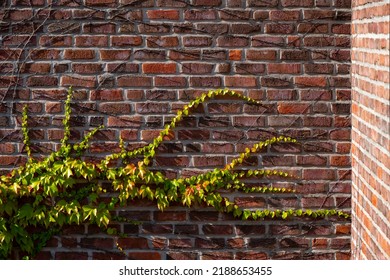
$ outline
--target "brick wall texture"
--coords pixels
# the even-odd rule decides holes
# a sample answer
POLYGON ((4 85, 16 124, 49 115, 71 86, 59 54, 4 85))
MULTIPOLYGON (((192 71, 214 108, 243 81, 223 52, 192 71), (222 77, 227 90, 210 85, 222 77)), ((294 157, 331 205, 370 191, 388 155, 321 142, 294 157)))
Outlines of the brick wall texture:
POLYGON ((390 259, 390 124, 389 51, 390 5, 389 1, 360 1, 353 1, 352 10, 352 102, 352 157, 353 175, 352 194, 353 200, 352 241, 352 257, 356 259, 390 259))
MULTIPOLYGON (((160 150, 154 164, 169 176, 186 176, 212 168, 224 166, 231 158, 255 142, 277 134, 282 134, 298 138, 300 144, 276 145, 244 162, 246 168, 278 168, 292 172, 298 178, 285 181, 265 181, 278 186, 292 186, 297 193, 275 195, 230 193, 241 206, 251 208, 337 208, 350 212, 351 184, 350 142, 351 126, 350 42, 351 0, 71 0, 5 0, 0 11, 0 167, 4 172, 25 161, 20 130, 21 107, 25 104, 29 106, 33 148, 37 155, 47 153, 56 148, 63 133, 61 120, 67 87, 71 85, 76 89, 73 102, 72 136, 75 141, 93 127, 104 124, 105 128, 95 136, 87 158, 92 160, 118 149, 119 135, 131 149, 150 141, 179 108, 195 96, 211 89, 228 87, 263 102, 261 106, 248 105, 236 100, 221 99, 209 102, 181 122, 160 150)), ((119 258, 142 259, 350 259, 350 223, 342 219, 302 219, 251 221, 241 221, 204 207, 186 208, 178 205, 160 213, 149 201, 137 201, 117 213, 140 223, 117 225, 124 236, 118 239, 103 234, 93 226, 85 225, 66 228, 61 236, 54 237, 38 257, 52 259, 100 259, 119 258), (116 248, 116 242, 123 248, 123 254, 116 248)), ((361 84, 359 91, 366 102, 359 109, 355 99, 356 122, 368 116, 375 116, 376 122, 362 122, 362 127, 388 143, 388 138, 372 125, 385 125, 385 104, 376 113, 371 108, 385 99, 385 64, 362 61, 373 53, 381 52, 383 35, 369 36, 355 41, 363 49, 355 59, 361 61, 355 75, 355 90, 361 84), (382 95, 375 97, 363 85, 382 88, 382 95), (362 44, 377 45, 379 50, 370 51, 362 44), (381 73, 383 80, 369 83, 381 73)), ((376 210, 366 216, 383 222, 380 206, 385 196, 374 190, 368 193, 357 192, 363 200, 369 195, 377 198, 376 210)), ((357 172, 367 172, 382 187, 387 170, 382 161, 375 176, 362 166, 357 172)), ((382 153, 381 144, 359 149, 368 160, 374 158, 367 152, 382 153)), ((378 241, 387 234, 378 231, 378 241)))

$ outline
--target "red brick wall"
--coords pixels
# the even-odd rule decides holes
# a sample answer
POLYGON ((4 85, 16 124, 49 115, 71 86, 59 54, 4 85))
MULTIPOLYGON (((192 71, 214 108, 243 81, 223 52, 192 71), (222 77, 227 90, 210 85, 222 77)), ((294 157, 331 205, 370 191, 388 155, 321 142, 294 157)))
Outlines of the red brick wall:
POLYGON ((353 1, 352 14, 352 124, 352 147, 353 187, 352 192, 353 200, 352 253, 354 259, 390 259, 390 134, 390 124, 389 51, 390 5, 388 1, 361 1, 353 1))
MULTIPOLYGON (((73 139, 79 139, 86 130, 101 124, 107 126, 94 139, 90 152, 91 157, 102 156, 117 149, 119 135, 133 148, 152 139, 178 108, 200 93, 214 88, 229 87, 263 102, 263 106, 257 107, 234 101, 220 100, 206 104, 180 124, 172 138, 160 150, 155 165, 171 176, 188 175, 223 165, 239 152, 256 141, 277 134, 284 134, 298 138, 301 144, 284 146, 276 145, 262 155, 256 155, 246 162, 247 167, 260 168, 278 166, 295 174, 300 179, 273 183, 279 186, 291 186, 297 189, 297 194, 263 195, 230 194, 242 207, 298 207, 309 208, 334 207, 348 211, 350 207, 350 18, 350 1, 307 0, 303 1, 289 0, 188 0, 184 1, 168 0, 84 0, 35 1, 8 0, 0 11, 2 39, 0 53, 0 92, 2 100, 0 107, 0 167, 5 171, 26 160, 19 155, 23 148, 17 119, 23 104, 30 104, 33 147, 37 153, 46 153, 55 148, 62 134, 61 125, 62 104, 68 85, 74 85, 76 92, 74 98, 73 139)), ((114 245, 117 241, 129 258, 225 258, 229 259, 264 258, 333 259, 350 258, 350 222, 336 219, 326 220, 292 220, 240 221, 206 208, 189 209, 178 206, 161 213, 149 202, 135 202, 133 206, 118 210, 120 214, 142 222, 134 225, 120 224, 119 229, 129 237, 117 240, 104 235, 87 225, 66 229, 62 235, 54 238, 39 258, 123 258, 114 245)))

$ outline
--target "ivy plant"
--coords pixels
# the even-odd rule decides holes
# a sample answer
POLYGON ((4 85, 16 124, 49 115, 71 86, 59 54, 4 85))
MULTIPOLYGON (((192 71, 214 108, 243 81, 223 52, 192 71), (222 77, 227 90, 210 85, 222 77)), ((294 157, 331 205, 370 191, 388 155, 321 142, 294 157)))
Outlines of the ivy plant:
POLYGON ((95 129, 86 134, 80 142, 73 144, 69 143, 72 89, 70 88, 65 102, 64 133, 59 149, 41 160, 33 158, 30 146, 27 107, 24 108, 22 118, 22 132, 28 160, 25 164, 0 177, 0 258, 9 259, 14 249, 18 249, 24 256, 34 257, 54 234, 60 234, 62 226, 86 223, 96 224, 110 234, 118 234, 110 224, 114 221, 122 221, 121 217, 117 217, 112 214, 116 207, 125 205, 131 201, 144 198, 154 201, 160 211, 175 203, 181 203, 189 207, 195 204, 204 204, 222 212, 231 213, 237 218, 254 220, 267 218, 312 217, 340 216, 345 218, 349 217, 347 213, 334 209, 327 210, 293 209, 286 210, 260 209, 255 210, 243 209, 223 195, 222 190, 242 191, 247 193, 262 192, 293 192, 293 189, 277 188, 270 186, 248 187, 244 182, 245 178, 253 177, 257 178, 270 176, 289 177, 288 173, 278 170, 241 170, 237 168, 249 156, 275 143, 293 143, 297 141, 289 137, 281 136, 259 142, 247 148, 227 165, 195 176, 172 179, 168 178, 160 171, 152 171, 150 167, 158 147, 175 126, 196 107, 210 99, 220 96, 231 96, 252 104, 260 104, 255 100, 227 89, 212 90, 189 102, 165 127, 153 141, 147 145, 130 151, 126 150, 123 140, 119 139, 120 152, 108 155, 98 163, 87 162, 82 159, 84 152, 88 149, 90 140, 101 127, 95 129), (101 199, 104 193, 110 193, 109 198, 101 199), (137 160, 133 163, 126 164, 132 158, 137 160), (117 165, 117 161, 125 164, 117 165), (111 184, 101 184, 107 181, 111 184))

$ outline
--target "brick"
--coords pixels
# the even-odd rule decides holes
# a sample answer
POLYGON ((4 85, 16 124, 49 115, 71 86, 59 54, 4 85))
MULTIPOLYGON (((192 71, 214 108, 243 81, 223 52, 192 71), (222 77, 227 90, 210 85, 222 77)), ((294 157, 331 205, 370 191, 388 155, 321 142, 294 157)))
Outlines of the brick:
POLYGON ((59 36, 42 35, 39 40, 39 44, 45 47, 68 47, 72 46, 72 37, 63 35, 65 36, 57 35, 59 36))
POLYGON ((78 47, 108 47, 108 36, 76 36, 75 39, 75 46, 78 47))
POLYGON ((280 103, 278 106, 278 112, 281 114, 303 114, 308 112, 310 108, 310 104, 304 104, 306 103, 301 104, 297 103, 280 103))
POLYGON ((164 63, 166 64, 160 63, 145 63, 143 64, 142 65, 142 71, 146 74, 171 74, 176 72, 176 64, 174 63, 164 63))
POLYGON ((121 117, 108 117, 107 124, 107 126, 112 127, 137 127, 137 128, 141 126, 142 119, 140 117, 136 116, 123 116, 121 117))
POLYGON ((221 6, 222 2, 222 0, 192 0, 192 4, 193 6, 210 7, 214 7, 221 6))
POLYGON ((161 256, 159 252, 130 252, 128 255, 128 259, 137 260, 161 260, 161 256))
POLYGON ((252 87, 256 87, 257 85, 257 80, 255 77, 251 77, 233 76, 228 76, 226 77, 225 78, 225 86, 230 87, 246 87, 244 88, 252 87))
POLYGON ((295 63, 271 63, 267 65, 269 75, 270 74, 297 74, 301 73, 301 64, 295 63))
POLYGON ((190 86, 197 87, 204 87, 211 88, 220 87, 222 83, 221 78, 219 77, 191 77, 190 80, 190 86))
POLYGON ((267 95, 267 99, 271 101, 274 100, 296 100, 297 98, 297 92, 294 90, 285 90, 279 89, 281 90, 275 90, 269 89, 266 91, 267 95))
POLYGON ((150 10, 146 12, 148 18, 152 20, 179 20, 179 10, 150 10))
POLYGON ((61 83, 60 81, 61 86, 70 86, 77 87, 92 88, 96 86, 96 78, 93 76, 82 76, 74 75, 70 76, 66 75, 68 76, 62 76, 61 79, 61 83))
POLYGON ((187 20, 193 21, 206 20, 215 20, 217 17, 217 11, 213 10, 188 10, 184 12, 184 19, 187 20))
POLYGON ((9 11, 9 19, 15 21, 27 20, 31 18, 33 15, 33 11, 29 9, 22 9, 18 10, 13 10, 9 11))
POLYGON ((0 153, 3 154, 13 154, 15 151, 15 145, 10 143, 1 143, 0 146, 0 153))
POLYGON ((242 235, 246 236, 251 235, 258 235, 265 234, 266 229, 264 225, 236 225, 236 231, 238 236, 242 235))
POLYGON ((123 90, 119 89, 115 90, 113 89, 111 90, 95 90, 91 91, 90 96, 91 100, 97 100, 116 101, 123 100, 123 90))
POLYGON ((179 46, 179 40, 177 36, 150 36, 146 38, 146 40, 147 46, 151 48, 164 48, 175 47, 179 46))
POLYGON ((42 49, 38 50, 32 50, 30 53, 30 55, 31 59, 36 60, 46 60, 44 59, 50 60, 54 60, 59 58, 60 51, 59 50, 51 49, 42 49))
POLYGON ((310 116, 305 116, 303 120, 304 120, 303 124, 307 127, 331 127, 332 123, 332 118, 330 117, 322 117, 318 116, 314 117, 310 116))
POLYGON ((181 140, 206 140, 210 138, 210 131, 206 130, 197 130, 193 129, 195 130, 179 130, 178 133, 178 138, 181 140))
POLYGON ((300 17, 300 11, 298 10, 283 11, 277 10, 272 10, 274 11, 270 11, 269 14, 270 20, 275 21, 297 21, 300 17))
POLYGON ((155 212, 154 215, 154 219, 158 221, 185 221, 186 219, 186 212, 167 211, 165 212, 155 212))
POLYGON ((124 238, 119 238, 118 241, 118 246, 124 249, 145 249, 149 248, 148 244, 148 240, 145 238, 131 237, 128 237, 124 238))
POLYGON ((152 85, 152 78, 150 77, 130 76, 122 76, 118 78, 118 86, 135 87, 151 87, 152 85))
POLYGON ((50 71, 51 65, 48 63, 38 63, 34 62, 36 63, 25 63, 21 66, 20 71, 23 73, 27 73, 42 74, 49 73, 50 71))
POLYGON ((132 109, 130 104, 104 103, 100 103, 99 106, 99 110, 104 113, 109 114, 128 114, 132 112, 132 109))
POLYGON ((194 157, 194 166, 199 167, 214 167, 223 166, 225 162, 224 161, 224 157, 220 156, 203 156, 199 157, 194 157))
POLYGON ((274 34, 289 34, 294 33, 295 29, 295 25, 293 24, 287 24, 271 23, 267 23, 265 26, 265 33, 274 34))
POLYGON ((157 6, 160 7, 186 7, 187 5, 187 3, 179 0, 157 0, 157 6))
POLYGON ((155 84, 155 86, 166 87, 184 87, 187 85, 187 81, 185 77, 163 77, 159 76, 154 78, 155 84))
POLYGON ((335 170, 331 169, 307 169, 303 170, 303 179, 308 180, 334 180, 335 178, 335 170))
POLYGON ((244 47, 248 46, 249 42, 249 39, 245 37, 231 36, 222 36, 217 38, 217 46, 220 47, 244 47))
POLYGON ((277 0, 258 1, 256 0, 249 0, 248 4, 247 2, 248 7, 275 7, 277 6, 279 1, 277 0))
POLYGON ((195 241, 195 247, 202 249, 210 249, 219 250, 225 247, 225 242, 223 238, 210 238, 206 239, 196 238, 195 241))
POLYGON ((130 58, 131 52, 130 50, 115 50, 109 49, 111 50, 100 50, 100 58, 103 60, 126 60, 130 58))
POLYGON ((285 41, 284 38, 277 36, 269 36, 257 35, 259 36, 254 36, 252 37, 252 41, 251 43, 253 47, 283 47, 285 41))
POLYGON ((87 260, 88 258, 88 253, 84 252, 55 252, 55 259, 58 260, 87 260))
POLYGON ((102 72, 103 68, 103 65, 101 64, 87 63, 75 63, 73 64, 72 65, 72 71, 79 74, 89 74, 98 73, 102 72))
POLYGON ((264 73, 266 68, 265 65, 266 64, 252 63, 236 63, 234 68, 236 73, 238 74, 245 75, 253 75, 260 74, 264 73))
POLYGON ((88 6, 103 6, 113 7, 117 1, 115 0, 86 0, 85 4, 88 6))
POLYGON ((97 248, 112 249, 114 245, 114 241, 113 238, 81 238, 80 245, 80 246, 88 248, 97 248))
POLYGON ((328 24, 326 23, 299 23, 297 29, 298 33, 302 33, 306 34, 311 33, 328 33, 328 24))
POLYGON ((330 20, 334 18, 335 16, 335 11, 322 9, 323 10, 304 10, 303 13, 303 19, 308 20, 320 19, 321 20, 330 20))
POLYGON ((54 77, 38 76, 32 76, 27 79, 27 86, 32 87, 51 86, 56 86, 58 83, 58 78, 54 77))
POLYGON ((309 52, 305 50, 282 50, 281 53, 281 59, 284 60, 309 60, 309 52))
POLYGON ((180 60, 199 60, 200 56, 200 51, 196 50, 192 51, 176 50, 173 50, 169 51, 169 57, 170 59, 175 61, 180 60))
POLYGON ((137 103, 136 106, 136 111, 141 114, 161 113, 167 113, 168 111, 168 103, 163 103, 160 102, 156 103, 137 103))
POLYGON ((199 63, 182 63, 182 72, 188 74, 207 74, 212 73, 213 68, 214 70, 214 66, 213 64, 199 63))
POLYGON ((72 49, 66 49, 64 52, 64 59, 84 60, 94 59, 95 57, 95 52, 94 50, 90 50, 72 49))
POLYGON ((262 77, 261 80, 261 85, 267 87, 287 87, 290 85, 290 81, 285 79, 273 77, 262 77))
POLYGON ((246 34, 255 34, 260 32, 262 27, 260 24, 239 23, 238 23, 237 23, 230 25, 230 33, 233 34, 241 35, 246 34))
POLYGON ((309 76, 305 77, 295 77, 294 79, 294 83, 300 87, 325 87, 327 84, 327 79, 324 77, 316 77, 309 76))
POLYGON ((221 23, 209 24, 197 23, 196 25, 196 29, 202 31, 202 33, 214 35, 226 34, 228 32, 229 26, 228 24, 219 24, 221 23))
POLYGON ((116 25, 112 23, 88 23, 83 26, 83 33, 87 33, 106 34, 111 34, 115 33, 116 25))
POLYGON ((159 33, 157 34, 164 33, 169 33, 170 31, 170 25, 164 24, 157 24, 145 23, 141 23, 138 25, 138 29, 140 33, 147 33, 145 34, 152 33, 159 33))
POLYGON ((111 38, 111 42, 112 46, 121 47, 136 46, 140 46, 143 42, 143 40, 141 36, 112 36, 111 38))
POLYGON ((276 60, 276 58, 277 52, 274 50, 247 50, 246 53, 246 58, 249 60, 276 60))
POLYGON ((186 47, 204 47, 211 46, 212 42, 212 38, 203 36, 202 37, 198 36, 186 36, 188 37, 183 37, 183 45, 186 47))
POLYGON ((314 0, 281 0, 281 5, 284 7, 310 7, 314 5, 314 0))
POLYGON ((249 11, 242 10, 236 9, 224 9, 219 11, 219 17, 223 20, 234 21, 241 20, 245 20, 245 21, 250 19, 251 12, 249 11))
POLYGON ((233 226, 229 225, 203 225, 202 229, 204 234, 207 235, 229 235, 233 234, 233 226))

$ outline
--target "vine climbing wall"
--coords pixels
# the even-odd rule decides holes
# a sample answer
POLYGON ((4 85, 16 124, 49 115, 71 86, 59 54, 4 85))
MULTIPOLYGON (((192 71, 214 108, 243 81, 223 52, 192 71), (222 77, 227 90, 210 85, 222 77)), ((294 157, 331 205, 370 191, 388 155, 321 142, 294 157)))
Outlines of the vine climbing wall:
MULTIPOLYGON (((226 98, 209 101, 182 121, 159 149, 152 167, 172 177, 187 176, 225 165, 236 155, 257 141, 281 134, 297 138, 299 144, 276 145, 244 161, 244 168, 277 168, 289 171, 295 177, 283 181, 268 179, 255 183, 294 188, 297 192, 277 195, 233 193, 229 195, 241 206, 249 208, 334 208, 350 211, 350 179, 350 39, 351 1, 343 0, 206 0, 4 0, 0 12, 0 168, 4 174, 26 161, 20 127, 22 106, 27 104, 29 108, 32 150, 37 158, 56 149, 63 135, 62 118, 67 88, 72 85, 75 91, 73 98, 72 140, 81 139, 85 132, 101 124, 106 127, 95 135, 86 158, 92 161, 119 150, 118 141, 121 136, 129 149, 139 147, 152 140, 177 111, 193 98, 210 89, 227 87, 262 102, 261 107, 226 98)), ((135 223, 119 223, 120 238, 105 235, 96 227, 88 225, 66 227, 61 235, 54 237, 37 257, 50 259, 267 259, 344 259, 350 257, 350 223, 343 219, 267 219, 263 221, 241 221, 206 207, 196 206, 190 209, 177 204, 161 213, 150 201, 133 201, 130 206, 116 210, 119 215, 135 221, 135 223)))

